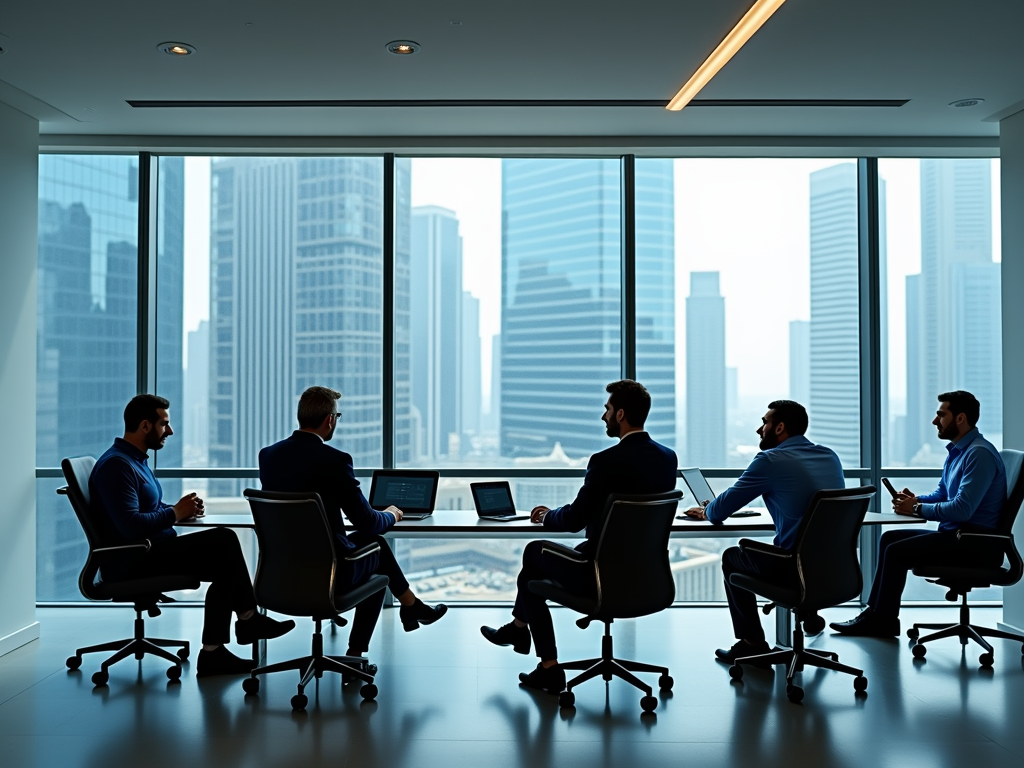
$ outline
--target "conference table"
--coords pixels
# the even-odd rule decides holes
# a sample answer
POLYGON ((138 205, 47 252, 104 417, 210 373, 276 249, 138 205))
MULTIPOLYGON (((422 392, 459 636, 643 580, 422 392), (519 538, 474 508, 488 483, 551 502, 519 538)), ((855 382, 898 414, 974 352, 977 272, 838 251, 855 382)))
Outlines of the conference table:
MULTIPOLYGON (((528 519, 502 522, 480 519, 475 510, 452 510, 438 509, 429 517, 418 520, 401 520, 383 535, 386 539, 415 538, 562 539, 582 540, 582 533, 552 531, 532 523, 528 519)), ((774 533, 775 527, 770 515, 762 507, 756 516, 729 518, 721 524, 714 525, 708 522, 677 517, 672 526, 670 536, 674 538, 733 538, 746 535, 769 535, 774 533)), ((204 517, 181 521, 177 525, 187 528, 226 527, 241 529, 255 529, 253 518, 247 513, 209 514, 204 517)), ((885 513, 868 512, 863 522, 864 526, 921 524, 922 518, 885 513)), ((776 644, 782 647, 790 647, 792 633, 792 621, 789 611, 779 609, 775 612, 776 644)), ((261 641, 254 649, 254 659, 265 662, 265 641, 261 641)))

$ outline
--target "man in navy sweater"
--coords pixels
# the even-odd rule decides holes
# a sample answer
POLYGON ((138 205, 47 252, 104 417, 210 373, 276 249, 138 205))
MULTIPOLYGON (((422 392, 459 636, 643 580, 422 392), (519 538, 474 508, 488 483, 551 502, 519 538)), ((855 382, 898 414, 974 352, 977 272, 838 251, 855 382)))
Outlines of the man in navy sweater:
POLYGON ((240 645, 277 637, 294 628, 294 621, 277 621, 257 612, 252 584, 236 534, 228 528, 205 529, 179 538, 173 526, 179 521, 203 513, 203 500, 191 492, 172 506, 162 501, 162 488, 147 463, 148 451, 160 450, 173 432, 169 419, 169 400, 149 394, 133 397, 124 410, 125 433, 97 461, 89 480, 94 519, 99 526, 104 547, 148 539, 151 545, 149 551, 128 553, 100 569, 105 578, 141 578, 163 574, 192 575, 200 581, 210 582, 206 598, 202 647, 197 660, 197 676, 248 673, 254 665, 251 659, 238 658, 223 645, 229 641, 231 612, 237 613, 236 638, 240 645))
MULTIPOLYGON (((261 450, 259 454, 260 481, 264 490, 279 492, 316 492, 320 497, 335 538, 335 546, 339 559, 336 583, 338 591, 346 591, 367 581, 371 575, 379 573, 389 577, 389 587, 400 603, 400 618, 406 632, 437 621, 447 610, 445 605, 427 606, 414 595, 388 543, 380 536, 402 518, 402 511, 393 505, 384 510, 375 510, 368 503, 354 474, 352 456, 326 444, 332 438, 341 415, 337 406, 342 394, 329 388, 315 386, 307 389, 300 397, 297 416, 300 428, 287 438, 261 450), (380 552, 352 562, 343 561, 345 554, 373 542, 380 543, 380 552), (342 511, 356 530, 349 532, 342 518, 342 511)), ((383 603, 384 591, 361 601, 356 608, 347 655, 358 656, 366 652, 383 603)))
MULTIPOLYGON (((575 549, 593 555, 607 498, 611 494, 656 494, 674 490, 677 479, 677 457, 672 450, 654 441, 643 428, 651 406, 651 396, 639 382, 624 380, 607 385, 608 398, 602 418, 606 425, 606 435, 618 439, 618 444, 591 456, 583 485, 573 503, 552 509, 539 505, 532 510, 531 521, 550 530, 577 532, 586 529, 586 540, 575 549)), ((565 672, 558 664, 554 632, 549 609, 544 598, 529 591, 528 584, 530 580, 553 579, 570 591, 586 594, 595 590, 593 573, 580 573, 581 568, 555 556, 541 554, 546 541, 533 541, 524 548, 522 569, 518 577, 518 593, 512 613, 513 621, 499 628, 481 627, 482 636, 495 645, 512 647, 518 653, 529 654, 532 637, 540 662, 534 670, 519 676, 524 686, 557 694, 565 688, 565 672)))

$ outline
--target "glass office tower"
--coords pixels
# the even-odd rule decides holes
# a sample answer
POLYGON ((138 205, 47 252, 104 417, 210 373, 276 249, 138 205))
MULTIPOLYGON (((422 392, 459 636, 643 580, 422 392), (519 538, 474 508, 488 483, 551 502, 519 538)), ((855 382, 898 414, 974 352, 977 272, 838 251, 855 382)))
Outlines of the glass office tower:
POLYGON ((717 468, 726 466, 726 404, 727 398, 726 369, 725 300, 719 291, 719 272, 691 272, 690 277, 690 293, 686 300, 686 374, 687 408, 685 465, 707 468, 717 468))

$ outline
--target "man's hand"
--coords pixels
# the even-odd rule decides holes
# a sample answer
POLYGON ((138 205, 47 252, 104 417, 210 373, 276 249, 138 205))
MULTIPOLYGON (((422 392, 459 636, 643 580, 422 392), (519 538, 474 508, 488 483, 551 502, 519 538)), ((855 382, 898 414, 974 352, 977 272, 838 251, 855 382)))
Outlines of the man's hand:
POLYGON ((396 523, 402 520, 404 515, 401 509, 393 505, 392 505, 383 510, 383 511, 392 515, 395 519, 396 523))
POLYGON ((913 509, 914 505, 918 503, 917 498, 909 489, 905 488, 893 498, 893 509, 896 514, 908 516, 915 516, 913 509))
POLYGON ((549 510, 549 508, 542 506, 537 506, 532 509, 530 519, 533 524, 541 524, 549 510))
POLYGON ((684 511, 684 515, 690 518, 698 520, 708 520, 703 506, 699 506, 690 508, 684 511))
POLYGON ((204 514, 204 507, 203 500, 194 492, 183 497, 173 506, 176 522, 195 517, 204 514))

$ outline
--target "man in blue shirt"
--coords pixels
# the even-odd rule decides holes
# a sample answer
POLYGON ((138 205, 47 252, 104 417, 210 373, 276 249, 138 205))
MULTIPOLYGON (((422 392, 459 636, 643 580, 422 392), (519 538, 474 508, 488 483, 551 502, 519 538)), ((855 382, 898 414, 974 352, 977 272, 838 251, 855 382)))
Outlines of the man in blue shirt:
POLYGON ((97 460, 89 480, 93 517, 99 528, 102 547, 146 540, 152 544, 147 552, 132 551, 100 568, 103 579, 135 579, 167 574, 191 575, 200 581, 210 582, 206 597, 202 647, 197 660, 197 676, 249 673, 254 662, 234 656, 224 645, 230 640, 231 612, 237 613, 236 638, 240 645, 277 637, 295 627, 291 620, 281 622, 257 613, 252 584, 236 534, 228 528, 215 528, 177 537, 174 523, 203 513, 203 501, 194 493, 188 494, 172 506, 162 502, 162 487, 147 464, 148 450, 160 450, 168 437, 174 434, 169 421, 169 400, 153 395, 138 395, 129 402, 124 411, 125 433, 97 460))
POLYGON ((893 498, 895 513, 939 522, 938 530, 892 530, 881 536, 879 558, 867 608, 854 619, 829 625, 836 631, 849 635, 891 637, 900 634, 899 607, 908 572, 918 566, 927 564, 997 566, 1002 562, 1002 547, 982 539, 957 539, 959 529, 993 530, 996 526, 1007 496, 1005 468, 996 448, 982 436, 976 426, 980 413, 979 401, 970 392, 954 391, 938 395, 940 406, 933 421, 940 439, 949 440, 947 456, 938 488, 930 494, 916 496, 907 488, 893 498))
MULTIPOLYGON (((688 516, 719 524, 760 495, 776 526, 775 546, 790 550, 795 544, 796 533, 812 498, 820 490, 845 488, 842 466, 836 454, 829 448, 811 443, 804 435, 809 424, 805 407, 793 401, 781 400, 770 403, 757 432, 760 437, 760 451, 733 486, 711 501, 685 511, 688 516)), ((742 572, 782 584, 797 584, 795 565, 791 562, 742 552, 739 547, 732 547, 723 552, 722 563, 726 591, 737 641, 729 650, 719 649, 715 652, 718 659, 731 664, 737 658, 770 652, 760 621, 755 595, 750 591, 734 587, 729 580, 731 573, 742 572)))

